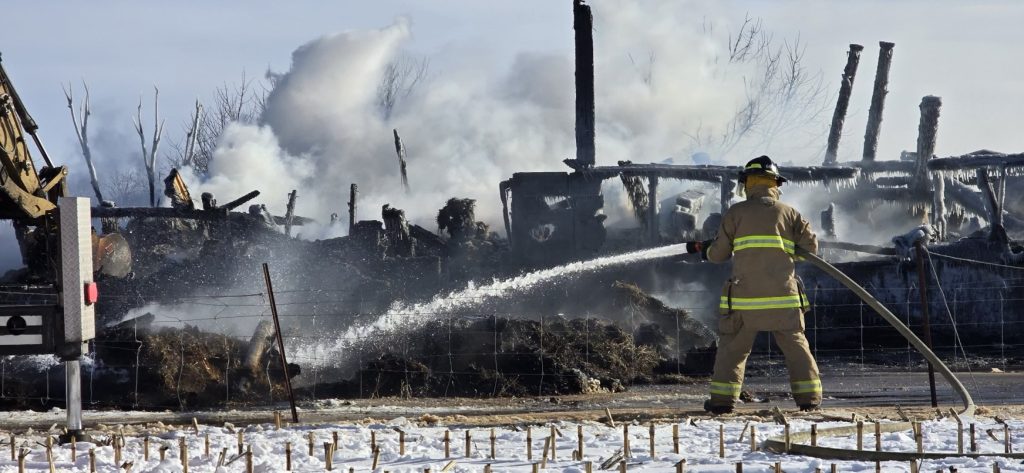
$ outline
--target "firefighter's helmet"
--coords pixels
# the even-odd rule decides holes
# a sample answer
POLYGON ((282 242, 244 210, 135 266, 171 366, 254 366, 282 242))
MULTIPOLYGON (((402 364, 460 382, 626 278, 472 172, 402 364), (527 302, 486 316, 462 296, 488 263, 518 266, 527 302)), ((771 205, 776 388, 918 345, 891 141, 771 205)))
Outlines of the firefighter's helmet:
POLYGON ((747 177, 753 175, 762 175, 774 177, 779 185, 788 181, 779 171, 778 167, 767 155, 763 155, 748 162, 740 172, 738 180, 742 186, 745 182, 747 177))

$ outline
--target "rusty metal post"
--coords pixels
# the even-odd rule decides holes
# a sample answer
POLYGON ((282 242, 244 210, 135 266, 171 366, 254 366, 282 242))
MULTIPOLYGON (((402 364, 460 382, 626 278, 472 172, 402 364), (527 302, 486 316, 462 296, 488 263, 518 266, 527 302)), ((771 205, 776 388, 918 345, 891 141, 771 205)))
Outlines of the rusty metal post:
MULTIPOLYGON (((927 278, 924 260, 926 256, 926 250, 922 241, 916 241, 915 245, 917 264, 917 270, 919 277, 919 291, 922 307, 922 326, 924 343, 931 349, 932 343, 930 325, 930 318, 929 301, 927 293, 927 278)), ((931 398, 931 407, 938 407, 934 368, 932 364, 928 362, 928 370, 929 386, 931 398)))
POLYGON ((829 133, 826 152, 823 165, 836 165, 838 147, 848 107, 860 56, 863 46, 856 44, 850 44, 847 61, 842 78, 841 86, 829 133))
POLYGON ((874 161, 876 157, 878 141, 882 119, 885 99, 888 92, 887 88, 892 57, 893 53, 894 43, 881 41, 877 66, 870 108, 868 114, 868 119, 862 159, 866 161, 874 161))
POLYGON ((575 38, 575 69, 576 109, 576 166, 584 168, 592 167, 596 161, 595 138, 595 112, 594 67, 593 20, 590 6, 585 4, 580 0, 574 0, 573 7, 575 38))
POLYGON ((266 262, 262 266, 268 294, 269 303, 274 324, 282 369, 286 388, 288 393, 293 423, 299 423, 294 395, 291 384, 283 342, 283 338, 280 326, 278 312, 268 265, 266 262))

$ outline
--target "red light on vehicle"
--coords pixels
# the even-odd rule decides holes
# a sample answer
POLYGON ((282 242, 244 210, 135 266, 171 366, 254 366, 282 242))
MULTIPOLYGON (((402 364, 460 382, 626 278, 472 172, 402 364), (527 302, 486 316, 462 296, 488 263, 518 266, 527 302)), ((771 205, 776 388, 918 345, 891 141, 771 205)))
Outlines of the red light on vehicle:
POLYGON ((90 305, 95 304, 98 300, 98 285, 94 282, 85 283, 84 292, 85 304, 90 305))

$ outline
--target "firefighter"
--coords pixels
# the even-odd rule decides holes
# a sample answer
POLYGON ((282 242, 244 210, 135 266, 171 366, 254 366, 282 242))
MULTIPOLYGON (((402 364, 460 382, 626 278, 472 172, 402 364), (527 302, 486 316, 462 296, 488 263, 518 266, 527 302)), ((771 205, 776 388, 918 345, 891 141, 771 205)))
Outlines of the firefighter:
POLYGON ((720 300, 719 341, 710 390, 710 399, 705 402, 705 410, 715 414, 730 413, 741 393, 745 365, 758 332, 770 331, 785 357, 793 398, 801 410, 813 410, 821 404, 822 392, 818 369, 804 334, 804 313, 810 306, 794 268, 795 246, 812 253, 817 253, 817 237, 801 214, 793 208, 779 201, 779 188, 786 180, 779 172, 777 165, 768 156, 761 156, 748 162, 739 175, 740 190, 746 194, 746 200, 731 207, 724 215, 716 238, 701 249, 711 262, 722 263, 733 257, 732 275, 725 285, 720 300))

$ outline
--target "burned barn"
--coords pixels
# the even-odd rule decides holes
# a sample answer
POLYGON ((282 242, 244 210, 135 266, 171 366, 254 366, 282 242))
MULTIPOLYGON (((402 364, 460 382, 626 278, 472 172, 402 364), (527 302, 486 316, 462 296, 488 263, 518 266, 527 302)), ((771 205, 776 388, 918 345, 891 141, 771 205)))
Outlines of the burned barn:
MULTIPOLYGON (((707 374, 713 359, 719 287, 730 269, 683 255, 682 243, 712 238, 724 211, 737 199, 737 165, 644 163, 640 157, 599 165, 595 142, 593 21, 588 4, 574 2, 576 61, 576 153, 563 172, 517 172, 497 183, 498 199, 478 201, 454 194, 433 216, 411 215, 389 204, 377 210, 361 208, 358 183, 348 183, 348 234, 314 241, 297 237, 301 228, 324 216, 299 216, 294 211, 302 189, 270 197, 255 190, 222 205, 211 193, 195 199, 176 169, 163 181, 168 207, 118 207, 108 201, 91 209, 102 230, 94 238, 96 278, 103 292, 97 304, 97 331, 83 376, 90 386, 83 397, 92 405, 138 408, 186 408, 278 402, 292 394, 302 399, 391 396, 527 396, 620 391, 635 383, 676 383, 707 374), (631 210, 628 229, 607 225, 605 189, 620 185, 631 210), (476 216, 482 207, 501 208, 501 223, 489 224, 476 216), (285 215, 273 215, 259 199, 288 199, 285 215)), ((916 147, 891 160, 878 159, 877 151, 894 43, 881 42, 862 160, 839 163, 837 154, 862 47, 851 44, 823 158, 818 166, 783 165, 780 170, 799 191, 814 195, 800 211, 814 220, 825 258, 863 286, 943 354, 970 363, 1006 367, 1022 359, 1022 296, 1024 205, 1021 191, 1024 155, 981 151, 962 156, 936 157, 941 98, 923 97, 916 147), (890 243, 854 241, 837 229, 851 220, 890 243)), ((819 360, 916 367, 923 361, 895 331, 850 291, 814 266, 797 265, 813 309, 806 317, 807 335, 819 360)), ((33 185, 0 194, 0 217, 16 220, 26 268, 4 275, 0 298, 5 306, 53 299, 55 291, 39 278, 49 270, 52 215, 21 212, 17 196, 55 193, 63 168, 46 167, 22 180, 33 185)), ((0 407, 50 405, 60 400, 49 392, 64 376, 61 366, 48 359, 20 360, 0 357, 0 407)), ((394 129, 403 192, 409 189, 404 143, 394 129)), ((770 356, 776 349, 766 337, 758 342, 755 356, 770 356)), ((27 151, 3 168, 30 168, 27 151)))

